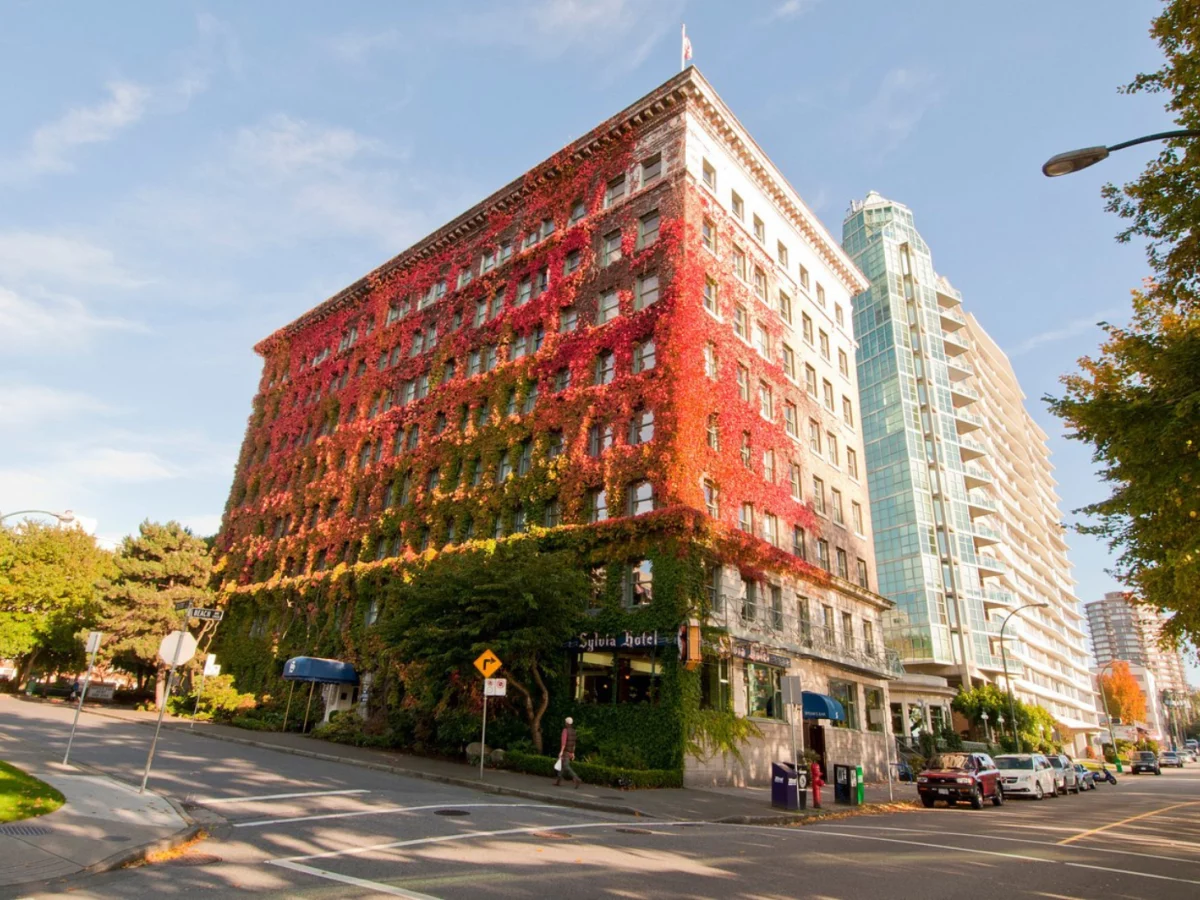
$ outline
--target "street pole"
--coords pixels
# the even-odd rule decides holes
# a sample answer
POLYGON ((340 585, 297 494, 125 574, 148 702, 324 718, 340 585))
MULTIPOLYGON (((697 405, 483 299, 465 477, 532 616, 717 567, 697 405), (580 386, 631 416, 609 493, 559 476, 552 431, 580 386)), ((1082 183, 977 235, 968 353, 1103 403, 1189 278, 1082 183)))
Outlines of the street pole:
POLYGON ((198 710, 204 687, 205 679, 205 673, 204 668, 202 666, 199 689, 196 696, 193 713, 189 727, 193 729, 198 714, 198 710))
MULTIPOLYGON (((68 764, 70 754, 81 710, 90 682, 99 645, 98 636, 94 641, 90 654, 88 667, 76 709, 72 727, 63 761, 64 766, 68 764)), ((89 642, 93 642, 90 635, 89 642)))
MULTIPOLYGON (((483 698, 482 727, 480 757, 480 772, 479 776, 481 780, 484 778, 484 764, 486 756, 486 733, 487 711, 487 705, 486 680, 485 681, 485 692, 483 698)), ((561 768, 558 776, 561 776, 561 768)))
POLYGON ((139 793, 144 793, 148 779, 161 727, 173 685, 175 671, 183 642, 182 636, 176 640, 171 666, 169 670, 167 682, 162 704, 160 708, 154 735, 145 766, 139 793))
POLYGON ((1049 607, 1048 602, 1026 604, 1010 612, 1004 619, 1001 626, 999 639, 1001 647, 1003 669, 1010 710, 1010 721, 1014 748, 1013 752, 1020 753, 1021 749, 1017 733, 1017 722, 1015 712, 1015 705, 1014 694, 1008 669, 1004 632, 1010 619, 1011 619, 1023 610, 1029 608, 1042 608, 1049 607))
POLYGON ((1111 667, 1115 661, 1111 661, 1103 666, 1097 676, 1097 681, 1105 712, 1107 725, 1110 735, 1110 740, 1116 761, 1116 765, 1119 772, 1123 772, 1120 761, 1120 757, 1116 747, 1115 736, 1112 726, 1112 719, 1107 702, 1107 698, 1101 678, 1105 669, 1111 667))
POLYGON ((893 787, 894 775, 892 767, 892 751, 895 740, 894 733, 889 733, 891 717, 890 708, 883 710, 884 716, 885 749, 888 774, 889 802, 894 801, 893 787))

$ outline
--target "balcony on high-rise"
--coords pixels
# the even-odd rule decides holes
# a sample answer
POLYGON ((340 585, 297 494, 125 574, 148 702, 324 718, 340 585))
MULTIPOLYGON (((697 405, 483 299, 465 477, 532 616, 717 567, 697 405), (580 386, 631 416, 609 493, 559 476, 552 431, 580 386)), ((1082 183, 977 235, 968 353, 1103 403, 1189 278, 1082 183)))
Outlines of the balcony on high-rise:
POLYGON ((953 405, 957 408, 965 406, 974 403, 980 399, 980 395, 978 391, 969 385, 964 381, 952 381, 950 385, 950 391, 953 405))
POLYGON ((965 355, 961 355, 954 356, 947 355, 946 363, 948 372, 948 376, 951 382, 961 381, 975 375, 975 369, 971 363, 967 361, 965 355))
POLYGON ((990 472, 978 465, 969 464, 964 466, 963 473, 965 486, 968 490, 993 484, 994 478, 990 472))
POLYGON ((970 348, 969 340, 965 332, 943 332, 942 337, 947 357, 957 356, 968 352, 970 348))
POLYGON ((972 438, 964 437, 960 437, 959 441, 961 458, 964 462, 968 462, 977 459, 990 455, 990 452, 984 444, 972 438))
POLYGON ((954 409, 953 414, 955 419, 957 431, 960 435, 975 430, 983 428, 984 422, 982 417, 962 409, 954 409))
POLYGON ((977 491, 967 491, 967 498, 968 511, 972 517, 994 514, 999 510, 996 501, 977 491))

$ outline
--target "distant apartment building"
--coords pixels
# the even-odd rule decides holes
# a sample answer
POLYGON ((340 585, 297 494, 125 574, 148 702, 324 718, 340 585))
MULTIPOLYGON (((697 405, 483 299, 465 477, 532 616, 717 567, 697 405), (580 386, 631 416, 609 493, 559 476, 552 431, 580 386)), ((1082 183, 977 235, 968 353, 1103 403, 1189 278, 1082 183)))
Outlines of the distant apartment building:
MULTIPOLYGON (((944 678, 951 684, 1004 681, 999 632, 1005 616, 1027 603, 1048 603, 1045 609, 1027 610, 1007 625, 1008 666, 1017 695, 1050 708, 1066 737, 1096 729, 1082 620, 1073 593, 1045 438, 1024 409, 1021 392, 1008 361, 975 320, 963 313, 961 295, 934 269, 930 250, 916 229, 910 209, 874 193, 853 204, 843 225, 843 244, 872 284, 853 300, 862 415, 880 592, 897 605, 885 622, 886 636, 910 673, 944 678)), ((892 710, 897 721, 909 721, 904 711, 892 710)))
MULTIPOLYGON (((1090 603, 1085 606, 1096 665, 1101 668, 1111 661, 1122 660, 1149 670, 1156 690, 1153 702, 1161 705, 1164 693, 1183 694, 1189 690, 1184 662, 1180 649, 1161 644, 1164 617, 1156 609, 1133 602, 1125 592, 1107 592, 1102 600, 1090 603)), ((1161 709, 1156 713, 1161 719, 1166 717, 1161 709)))

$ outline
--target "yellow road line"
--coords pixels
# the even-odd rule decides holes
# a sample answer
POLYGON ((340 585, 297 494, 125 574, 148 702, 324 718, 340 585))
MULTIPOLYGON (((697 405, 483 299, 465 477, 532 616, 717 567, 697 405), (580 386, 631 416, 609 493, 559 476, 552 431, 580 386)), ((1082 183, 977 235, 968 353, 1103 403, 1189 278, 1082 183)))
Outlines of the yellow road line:
POLYGON ((1157 810, 1141 814, 1097 828, 1092 829, 1059 841, 1058 845, 1064 845, 1138 820, 1150 817, 1179 808, 1200 804, 1200 801, 1191 801, 1170 806, 1157 810))

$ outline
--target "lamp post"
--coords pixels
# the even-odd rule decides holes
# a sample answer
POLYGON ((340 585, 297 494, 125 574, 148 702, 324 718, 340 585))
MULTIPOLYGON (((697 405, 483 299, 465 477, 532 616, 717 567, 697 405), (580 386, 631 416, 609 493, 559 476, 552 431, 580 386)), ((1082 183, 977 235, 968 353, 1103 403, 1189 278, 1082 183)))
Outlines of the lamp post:
POLYGON ((67 510, 62 513, 58 513, 46 510, 30 509, 26 509, 0 515, 0 522, 8 518, 23 515, 37 514, 49 516, 58 520, 61 524, 66 525, 72 524, 77 520, 72 510, 67 510))
MULTIPOLYGON (((1116 660, 1111 660, 1103 665, 1097 675, 1097 683, 1103 704, 1108 728, 1110 735, 1110 741, 1116 760, 1118 771, 1122 771, 1120 761, 1120 757, 1117 751, 1115 740, 1115 735, 1112 725, 1112 719, 1107 702, 1106 694, 1101 680, 1104 670, 1113 666, 1116 660)), ((1101 754, 1103 758, 1103 750, 1101 754)))
POLYGON ((1200 130, 1186 129, 1152 134, 1109 146, 1098 146, 1078 149, 1057 154, 1049 159, 1042 167, 1043 174, 1049 178, 1074 173, 1104 160, 1113 152, 1147 142, 1185 137, 1200 137, 1200 130))
POLYGON ((1012 618, 1025 609, 1032 608, 1043 608, 1051 606, 1048 602, 1026 604, 1007 614, 1002 622, 999 637, 1006 688, 1008 695, 1014 752, 1020 752, 1021 748, 1017 734, 1017 719, 1015 713, 1015 700, 1007 665, 1007 659, 1004 633, 1008 623, 1012 618))
POLYGON ((985 731, 985 735, 989 744, 991 743, 991 738, 990 731, 988 727, 989 716, 986 710, 981 713, 981 717, 985 731))

